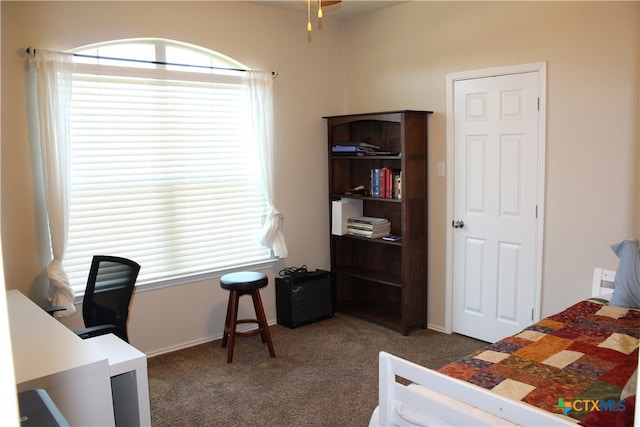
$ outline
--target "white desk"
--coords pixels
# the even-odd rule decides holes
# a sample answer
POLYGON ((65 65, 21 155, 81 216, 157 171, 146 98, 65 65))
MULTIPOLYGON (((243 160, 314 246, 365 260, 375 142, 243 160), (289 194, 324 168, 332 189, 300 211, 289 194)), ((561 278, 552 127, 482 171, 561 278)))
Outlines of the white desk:
POLYGON ((100 353, 108 357, 116 425, 127 426, 150 426, 151 422, 146 355, 113 334, 109 334, 84 340, 100 353))
POLYGON ((105 426, 114 425, 114 414, 111 396, 111 386, 108 360, 67 328, 18 291, 12 289, 6 293, 16 382, 18 392, 39 388, 45 389, 70 424, 76 426, 100 425, 105 426))
POLYGON ((45 389, 71 426, 151 426, 146 355, 112 334, 105 335, 83 340, 18 291, 12 289, 6 293, 14 361, 14 367, 18 392, 38 388, 45 389))

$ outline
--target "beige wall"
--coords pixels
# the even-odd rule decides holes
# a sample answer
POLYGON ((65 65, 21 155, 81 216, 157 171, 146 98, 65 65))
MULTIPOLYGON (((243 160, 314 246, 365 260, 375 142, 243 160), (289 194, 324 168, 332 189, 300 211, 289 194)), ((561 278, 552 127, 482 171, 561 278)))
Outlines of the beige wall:
MULTIPOLYGON (((42 207, 36 204, 26 119, 24 76, 25 59, 20 53, 26 46, 61 51, 101 41, 138 37, 162 37, 191 43, 221 52, 254 69, 279 71, 274 86, 275 107, 276 205, 285 216, 285 231, 290 257, 267 271, 272 282, 263 292, 268 319, 275 321, 275 296, 273 279, 283 267, 306 265, 310 268, 329 269, 328 238, 329 234, 325 124, 321 116, 339 114, 343 111, 341 24, 326 19, 322 31, 314 31, 312 42, 308 41, 306 31, 306 9, 297 12, 242 2, 139 2, 3 2, 2 6, 2 238, 7 287, 19 289, 41 302, 46 286, 41 273, 46 262, 46 253, 40 256, 36 238, 38 227, 42 227, 42 207)), ((132 303, 129 327, 132 343, 148 354, 222 335, 227 294, 219 289, 216 279, 171 288, 138 293, 132 303)), ((81 326, 81 316, 77 313, 67 322, 72 328, 81 326)))
MULTIPOLYGON (((638 54, 640 21, 637 2, 538 3, 502 2, 409 2, 346 21, 344 28, 327 14, 322 31, 315 30, 309 43, 304 30, 306 14, 247 2, 104 2, 1 2, 2 12, 2 140, 1 177, 2 239, 7 287, 19 289, 37 299, 42 299, 44 284, 41 273, 45 260, 39 253, 36 236, 42 221, 33 185, 24 96, 24 61, 19 51, 27 46, 60 51, 100 41, 133 37, 164 37, 196 44, 224 53, 252 68, 280 72, 275 82, 277 207, 285 214, 285 232, 291 257, 268 271, 272 279, 282 267, 306 264, 311 268, 328 268, 328 221, 324 115, 407 108, 433 110, 430 132, 430 168, 446 160, 445 79, 447 73, 488 67, 548 61, 546 216, 543 274, 543 314, 554 312, 586 295, 593 266, 615 267, 616 261, 607 245, 623 238, 639 237, 638 114, 638 54)), ((132 343, 149 354, 221 336, 226 297, 215 279, 171 288, 140 293, 134 298, 130 327, 132 343)), ((444 324, 446 208, 446 180, 430 172, 429 325, 440 329, 444 324)), ((268 317, 275 320, 274 281, 264 293, 268 317)), ((68 322, 77 326, 79 315, 68 322)))
POLYGON ((347 112, 404 108, 434 110, 430 125, 429 322, 432 327, 444 327, 445 239, 451 218, 446 218, 446 178, 435 177, 437 161, 446 161, 446 110, 445 81, 447 73, 502 66, 547 61, 547 122, 545 214, 542 315, 551 314, 588 295, 593 267, 615 268, 618 262, 608 245, 622 239, 639 237, 638 134, 638 52, 639 2, 429 2, 417 1, 403 4, 348 22, 345 28, 345 56, 347 112))

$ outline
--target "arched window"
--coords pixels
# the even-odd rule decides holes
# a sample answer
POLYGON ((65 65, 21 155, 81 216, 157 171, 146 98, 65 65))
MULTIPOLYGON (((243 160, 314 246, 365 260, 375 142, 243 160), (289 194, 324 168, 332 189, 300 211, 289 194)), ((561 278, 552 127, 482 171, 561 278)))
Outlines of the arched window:
POLYGON ((184 71, 195 71, 203 73, 218 74, 223 70, 246 69, 244 65, 220 53, 194 45, 171 40, 152 38, 145 38, 141 39, 132 39, 104 42, 70 50, 80 57, 85 56, 83 61, 75 61, 83 63, 131 67, 133 62, 135 67, 153 69, 164 69, 184 71), (111 61, 107 58, 117 58, 111 61))
POLYGON ((142 265, 138 284, 169 283, 247 265, 255 265, 271 260, 271 251, 260 244, 257 237, 264 219, 266 202, 258 154, 248 133, 249 107, 241 73, 221 69, 244 69, 243 65, 221 54, 199 47, 162 39, 136 39, 110 42, 75 49, 71 117, 71 155, 69 228, 66 254, 63 263, 73 288, 83 291, 92 256, 97 254, 116 255, 132 258, 142 265))

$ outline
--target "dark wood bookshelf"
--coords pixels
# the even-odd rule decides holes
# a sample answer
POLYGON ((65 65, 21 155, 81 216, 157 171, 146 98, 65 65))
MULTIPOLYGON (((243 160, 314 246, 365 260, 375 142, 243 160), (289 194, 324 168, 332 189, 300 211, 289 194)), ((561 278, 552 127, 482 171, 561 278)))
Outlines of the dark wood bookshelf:
POLYGON ((387 218, 391 223, 391 234, 402 235, 402 240, 396 242, 345 235, 330 235, 332 285, 336 310, 343 311, 399 331, 407 336, 412 328, 427 328, 427 175, 428 121, 429 111, 404 110, 374 113, 327 116, 329 177, 329 210, 333 201, 347 198, 362 199, 364 216, 387 218), (349 194, 359 184, 370 190, 371 169, 389 168, 402 173, 402 195, 401 199, 349 194), (382 151, 396 153, 400 155, 336 155, 330 148, 345 142, 362 142, 379 146, 382 151))

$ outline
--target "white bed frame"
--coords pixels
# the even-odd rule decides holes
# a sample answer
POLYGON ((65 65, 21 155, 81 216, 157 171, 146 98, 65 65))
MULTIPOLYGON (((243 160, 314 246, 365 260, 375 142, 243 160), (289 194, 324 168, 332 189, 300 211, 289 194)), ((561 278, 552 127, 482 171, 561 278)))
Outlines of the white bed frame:
POLYGON ((615 279, 616 271, 612 270, 608 270, 599 268, 595 268, 594 271, 592 286, 592 291, 591 296, 603 298, 609 300, 613 292, 615 279))
MULTIPOLYGON (((576 420, 539 409, 531 405, 506 398, 480 387, 448 376, 384 352, 379 353, 379 403, 370 421, 370 426, 403 426, 408 425, 431 426, 485 426, 498 425, 549 426, 576 425, 576 420)), ((608 299, 612 292, 615 271, 596 268, 594 272, 592 296, 608 299)))

